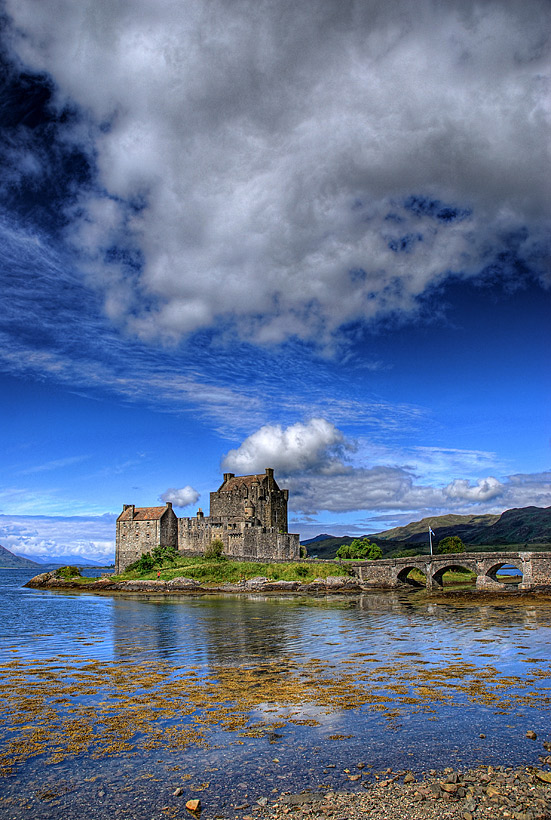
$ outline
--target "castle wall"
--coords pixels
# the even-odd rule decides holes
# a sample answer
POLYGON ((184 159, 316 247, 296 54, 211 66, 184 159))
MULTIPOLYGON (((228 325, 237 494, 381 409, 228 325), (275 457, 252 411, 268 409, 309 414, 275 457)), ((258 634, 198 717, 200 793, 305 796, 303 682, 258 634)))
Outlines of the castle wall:
POLYGON ((160 539, 159 544, 163 546, 171 546, 177 549, 178 545, 178 519, 172 509, 170 509, 162 516, 160 530, 160 539))
POLYGON ((115 573, 120 572, 129 565, 140 558, 142 554, 149 551, 160 543, 160 520, 147 520, 145 521, 129 521, 117 522, 116 548, 116 562, 115 573))
POLYGON ((210 517, 206 517, 178 519, 178 551, 204 552, 214 539, 220 539, 224 545, 224 554, 229 557, 238 557, 254 559, 267 559, 276 558, 294 560, 300 558, 299 534, 280 533, 276 528, 268 528, 250 525, 245 522, 229 522, 210 517))
POLYGON ((224 474, 224 481, 218 490, 210 493, 210 518, 218 518, 233 522, 244 521, 254 526, 271 527, 287 532, 287 511, 288 491, 280 489, 273 476, 273 470, 268 468, 263 475, 241 476, 237 477, 230 473, 224 474))

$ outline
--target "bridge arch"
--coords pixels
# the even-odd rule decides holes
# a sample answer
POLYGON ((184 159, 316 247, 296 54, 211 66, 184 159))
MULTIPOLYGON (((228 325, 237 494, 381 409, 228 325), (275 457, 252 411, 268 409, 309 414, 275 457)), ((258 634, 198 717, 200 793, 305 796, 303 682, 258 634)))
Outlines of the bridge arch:
POLYGON ((426 574, 416 565, 406 565, 397 573, 397 579, 400 583, 409 585, 415 588, 422 588, 426 586, 426 575, 423 582, 420 581, 411 575, 414 570, 422 575, 426 574))
POLYGON ((510 568, 516 570, 519 580, 511 583, 515 585, 523 582, 523 571, 521 565, 522 562, 509 559, 505 561, 498 561, 488 568, 486 569, 485 576, 494 582, 502 584, 508 583, 501 579, 498 575, 501 570, 505 568, 509 569, 510 568))
POLYGON ((453 571, 463 573, 476 571, 471 561, 466 561, 463 563, 459 560, 455 560, 440 564, 437 569, 433 572, 431 580, 436 586, 443 587, 443 577, 446 572, 453 571))

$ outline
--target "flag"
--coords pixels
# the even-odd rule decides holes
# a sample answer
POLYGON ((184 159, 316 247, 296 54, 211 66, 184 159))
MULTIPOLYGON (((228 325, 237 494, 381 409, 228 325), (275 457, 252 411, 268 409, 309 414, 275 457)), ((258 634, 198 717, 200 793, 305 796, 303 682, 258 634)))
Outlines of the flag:
POLYGON ((434 531, 432 529, 429 524, 429 533, 433 536, 435 535, 434 531))

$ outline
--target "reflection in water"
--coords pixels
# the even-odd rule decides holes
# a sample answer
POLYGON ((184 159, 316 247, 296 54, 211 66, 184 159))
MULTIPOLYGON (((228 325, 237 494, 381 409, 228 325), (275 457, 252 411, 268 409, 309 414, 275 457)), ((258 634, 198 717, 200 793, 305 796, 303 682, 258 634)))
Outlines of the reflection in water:
POLYGON ((354 788, 342 772, 361 761, 368 767, 420 770, 455 765, 537 762, 538 747, 524 737, 528 726, 545 738, 551 707, 544 676, 549 675, 548 645, 551 634, 551 605, 543 603, 478 604, 472 600, 429 599, 422 593, 372 593, 338 598, 272 598, 268 596, 143 597, 56 593, 20 589, 25 577, 13 572, 0 578, 7 631, 0 637, 8 720, 2 739, 3 748, 36 724, 57 745, 46 753, 21 745, 20 760, 3 784, 11 818, 39 816, 23 806, 24 796, 63 782, 71 786, 70 805, 93 801, 98 777, 104 792, 115 791, 104 812, 112 817, 113 799, 135 818, 149 818, 168 801, 166 794, 150 789, 149 782, 185 787, 189 797, 200 796, 207 810, 261 796, 274 788, 292 790, 317 786, 354 788), (14 695, 16 679, 22 695, 14 695), (116 745, 125 730, 124 745, 116 745))

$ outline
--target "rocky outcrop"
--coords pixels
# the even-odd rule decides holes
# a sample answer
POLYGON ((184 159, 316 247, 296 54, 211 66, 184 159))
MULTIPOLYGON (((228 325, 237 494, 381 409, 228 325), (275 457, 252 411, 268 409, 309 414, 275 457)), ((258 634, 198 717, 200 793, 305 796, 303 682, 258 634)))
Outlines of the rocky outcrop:
POLYGON ((274 593, 319 594, 357 592, 362 589, 358 579, 346 576, 331 576, 326 579, 319 578, 307 583, 297 581, 271 580, 262 575, 235 583, 203 584, 194 579, 183 577, 178 577, 168 581, 154 579, 150 580, 137 579, 129 580, 119 580, 115 577, 107 577, 93 580, 81 579, 63 579, 56 577, 55 572, 46 572, 36 576, 27 583, 26 587, 39 588, 79 589, 87 591, 132 592, 154 594, 166 594, 189 593, 202 594, 218 592, 225 593, 246 593, 251 592, 274 593))

